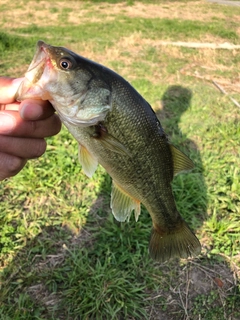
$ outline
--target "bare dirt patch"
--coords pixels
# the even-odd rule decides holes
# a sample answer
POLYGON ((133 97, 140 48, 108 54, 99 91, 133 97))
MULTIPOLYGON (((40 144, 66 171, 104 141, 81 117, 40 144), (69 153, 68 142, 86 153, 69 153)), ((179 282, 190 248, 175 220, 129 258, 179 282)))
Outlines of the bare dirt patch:
MULTIPOLYGON (((160 320, 175 320, 177 314, 179 320, 181 315, 181 319, 187 320, 194 319, 202 319, 200 314, 193 315, 191 310, 198 307, 193 305, 197 303, 201 306, 201 302, 197 302, 196 297, 208 296, 210 301, 211 299, 215 301, 213 306, 217 305, 225 311, 229 308, 226 298, 228 293, 235 290, 237 284, 236 277, 236 273, 229 268, 226 263, 217 262, 213 265, 208 265, 207 261, 203 264, 199 264, 197 260, 193 260, 181 268, 176 266, 178 270, 175 278, 171 279, 170 283, 166 283, 166 286, 169 286, 169 290, 165 292, 161 290, 150 293, 152 294, 147 299, 150 303, 149 310, 148 308, 149 319, 160 320)), ((166 273, 170 273, 171 265, 166 268, 166 273)))

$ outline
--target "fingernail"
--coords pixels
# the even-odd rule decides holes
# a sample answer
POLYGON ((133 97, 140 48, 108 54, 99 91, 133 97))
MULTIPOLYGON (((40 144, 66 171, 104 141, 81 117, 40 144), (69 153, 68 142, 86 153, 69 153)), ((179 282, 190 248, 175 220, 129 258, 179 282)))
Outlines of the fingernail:
POLYGON ((9 133, 14 129, 15 125, 15 120, 11 115, 2 113, 1 115, 0 113, 0 134, 5 134, 9 133))

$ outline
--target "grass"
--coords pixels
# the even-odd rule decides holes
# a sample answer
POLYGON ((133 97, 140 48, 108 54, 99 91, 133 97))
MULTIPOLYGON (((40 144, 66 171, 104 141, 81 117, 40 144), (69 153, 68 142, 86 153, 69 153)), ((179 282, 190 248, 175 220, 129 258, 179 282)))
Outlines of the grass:
POLYGON ((212 85, 211 80, 217 81, 231 96, 240 101, 238 72, 240 65, 239 51, 182 48, 160 45, 158 40, 239 43, 238 7, 220 6, 203 2, 165 2, 160 6, 158 1, 112 1, 72 2, 71 8, 68 2, 33 2, 27 8, 25 0, 15 4, 7 0, 0 7, 0 71, 3 75, 22 76, 32 58, 37 40, 42 39, 51 44, 67 46, 83 55, 110 67, 128 79, 134 86, 152 105, 172 142, 191 157, 195 164, 194 171, 176 177, 173 182, 173 190, 179 211, 196 233, 202 244, 202 253, 197 259, 175 260, 161 265, 151 260, 148 254, 148 244, 151 227, 151 219, 144 207, 137 224, 132 217, 129 223, 119 223, 114 220, 109 207, 111 187, 111 180, 101 166, 90 180, 81 171, 77 153, 77 144, 64 127, 59 135, 47 139, 48 150, 41 158, 30 161, 17 176, 0 183, 0 319, 148 319, 185 320, 210 319, 229 320, 240 318, 240 260, 239 256, 240 240, 239 210, 240 206, 239 109, 212 85), (193 19, 186 13, 198 11, 193 19), (26 11, 26 20, 21 18, 26 11))

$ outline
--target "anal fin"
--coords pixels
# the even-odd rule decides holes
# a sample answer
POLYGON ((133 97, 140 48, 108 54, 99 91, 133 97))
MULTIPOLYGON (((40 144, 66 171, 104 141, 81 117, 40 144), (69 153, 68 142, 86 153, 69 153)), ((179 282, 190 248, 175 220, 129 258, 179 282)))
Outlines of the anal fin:
POLYGON ((111 205, 112 212, 117 221, 118 220, 122 222, 128 220, 129 221, 131 214, 131 213, 134 209, 135 215, 135 220, 137 221, 140 214, 141 209, 140 206, 140 201, 137 200, 131 197, 126 193, 113 181, 112 182, 111 205))
POLYGON ((98 163, 97 159, 83 146, 80 143, 79 145, 79 151, 78 156, 80 164, 81 163, 83 171, 90 179, 96 170, 98 163))

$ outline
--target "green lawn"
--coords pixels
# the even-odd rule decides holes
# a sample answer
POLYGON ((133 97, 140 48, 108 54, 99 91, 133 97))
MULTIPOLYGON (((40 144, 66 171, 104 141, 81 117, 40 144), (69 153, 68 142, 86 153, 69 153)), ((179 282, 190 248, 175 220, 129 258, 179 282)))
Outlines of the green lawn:
POLYGON ((94 319, 200 320, 240 320, 240 217, 240 109, 211 83, 213 79, 240 103, 240 50, 200 49, 161 45, 160 40, 175 41, 240 44, 240 8, 195 1, 158 1, 18 1, 3 0, 0 6, 0 75, 22 76, 32 59, 37 40, 41 39, 53 45, 65 46, 76 52, 111 68, 126 78, 145 98, 153 107, 173 144, 189 155, 196 165, 193 171, 176 177, 173 182, 173 190, 179 211, 195 232, 202 243, 202 254, 196 259, 174 260, 162 265, 151 260, 148 254, 148 244, 151 228, 151 219, 144 207, 137 224, 132 217, 129 223, 120 223, 114 220, 110 208, 111 179, 100 166, 91 180, 81 172, 77 152, 77 144, 64 127, 58 136, 47 139, 48 151, 39 159, 30 161, 17 176, 0 183, 0 319, 55 319, 94 319))

